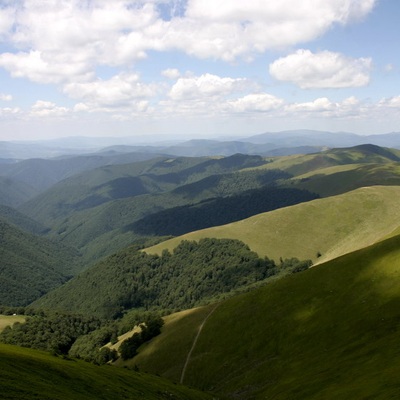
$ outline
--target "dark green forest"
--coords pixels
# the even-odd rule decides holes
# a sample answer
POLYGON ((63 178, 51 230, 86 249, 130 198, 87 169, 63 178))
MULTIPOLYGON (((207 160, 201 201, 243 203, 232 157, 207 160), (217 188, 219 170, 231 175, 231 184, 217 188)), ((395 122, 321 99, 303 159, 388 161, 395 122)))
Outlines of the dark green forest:
POLYGON ((132 247, 110 257, 73 279, 65 285, 49 294, 26 309, 2 309, 3 314, 17 311, 28 315, 26 322, 14 324, 12 328, 8 327, 0 335, 0 342, 49 351, 55 354, 66 355, 99 364, 105 363, 116 358, 116 353, 107 349, 99 350, 104 345, 137 325, 142 329, 122 346, 121 353, 125 359, 133 357, 140 345, 159 334, 162 324, 160 316, 177 310, 186 309, 220 298, 224 295, 234 294, 236 290, 248 290, 256 284, 268 282, 268 278, 282 274, 299 272, 311 266, 311 260, 301 261, 294 258, 283 260, 278 264, 267 258, 261 258, 246 245, 238 240, 222 239, 203 239, 198 242, 192 241, 184 241, 171 253, 165 250, 161 256, 147 254, 132 247), (61 309, 58 313, 50 310, 61 309))
POLYGON ((80 267, 80 255, 76 250, 52 240, 26 232, 0 218, 0 260, 1 265, 0 284, 0 304, 11 306, 25 306, 51 290, 66 282, 80 267))
POLYGON ((123 250, 105 259, 68 282, 32 304, 36 307, 62 310, 96 316, 102 318, 118 318, 127 310, 134 309, 174 311, 190 308, 235 290, 248 287, 258 282, 263 282, 269 277, 284 271, 288 272, 303 265, 307 267, 312 263, 308 261, 302 262, 296 259, 283 260, 277 265, 274 261, 267 258, 262 259, 246 245, 238 240, 222 239, 203 239, 198 242, 184 241, 171 253, 165 250, 161 256, 147 254, 132 247, 123 250))

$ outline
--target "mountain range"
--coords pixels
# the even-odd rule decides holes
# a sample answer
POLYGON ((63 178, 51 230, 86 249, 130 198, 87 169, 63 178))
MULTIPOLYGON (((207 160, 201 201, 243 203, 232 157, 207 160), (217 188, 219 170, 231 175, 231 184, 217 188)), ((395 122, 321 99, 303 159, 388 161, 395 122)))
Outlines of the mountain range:
MULTIPOLYGON (((19 313, 17 323, 0 332, 1 384, 5 398, 100 398, 111 390, 115 398, 238 399, 388 399, 400 396, 398 342, 400 338, 399 275, 400 207, 400 133, 364 136, 299 130, 266 134, 231 140, 194 140, 170 143, 136 143, 129 139, 115 143, 110 139, 72 138, 61 141, 31 143, 31 158, 24 143, 0 143, 0 253, 0 312, 10 315, 19 313), (54 355, 38 351, 42 339, 46 342, 54 355), (148 335, 154 321, 162 321, 155 335, 148 335), (121 355, 132 345, 130 356, 121 355)), ((4 325, 9 325, 12 318, 4 317, 4 325)))

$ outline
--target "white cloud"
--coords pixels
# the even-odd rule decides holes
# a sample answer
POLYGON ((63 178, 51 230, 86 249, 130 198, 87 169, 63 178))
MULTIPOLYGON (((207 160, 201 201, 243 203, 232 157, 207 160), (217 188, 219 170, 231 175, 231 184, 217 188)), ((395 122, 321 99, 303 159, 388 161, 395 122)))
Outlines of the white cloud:
POLYGON ((102 80, 98 79, 90 82, 74 83, 65 84, 63 89, 66 94, 73 98, 84 100, 86 107, 116 107, 127 106, 144 98, 149 98, 155 96, 158 90, 156 85, 151 85, 143 84, 137 74, 131 73, 122 73, 112 77, 108 80, 102 80))
POLYGON ((14 10, 11 8, 5 8, 1 7, 0 10, 0 38, 7 37, 12 28, 13 23, 14 19, 14 10))
POLYGON ((178 69, 173 68, 169 68, 169 69, 164 70, 161 72, 162 76, 163 76, 169 79, 178 79, 180 76, 181 75, 178 69))
POLYGON ((316 99, 310 102, 286 104, 285 109, 285 113, 289 116, 296 116, 310 117, 310 115, 319 115, 324 117, 339 118, 346 118, 361 117, 361 115, 365 114, 366 106, 362 104, 358 99, 353 96, 348 98, 347 98, 340 102, 334 102, 325 97, 316 99))
POLYGON ((266 112, 270 111, 275 110, 282 106, 284 103, 283 99, 280 99, 270 94, 264 93, 257 94, 250 94, 236 100, 228 102, 234 112, 266 112))
POLYGON ((54 103, 47 101, 38 100, 31 108, 30 115, 34 117, 46 118, 49 117, 61 117, 66 115, 69 111, 66 107, 60 107, 58 106, 54 103))
POLYGON ((197 100, 207 98, 226 96, 237 91, 242 91, 249 87, 249 82, 247 79, 241 78, 220 77, 212 74, 204 74, 200 76, 180 78, 172 87, 169 93, 169 97, 174 100, 197 100))
POLYGON ((19 107, 9 108, 11 107, 8 107, 4 108, 0 108, 0 116, 2 119, 13 118, 17 117, 20 115, 22 115, 22 111, 19 107))
POLYGON ((0 65, 9 71, 12 77, 23 77, 35 82, 44 83, 59 83, 72 78, 80 80, 87 80, 92 74, 88 66, 85 62, 68 62, 69 59, 61 60, 61 56, 53 58, 47 54, 43 54, 39 51, 31 51, 27 53, 22 52, 18 53, 6 53, 0 54, 0 65))
POLYGON ((12 95, 1 93, 0 94, 0 101, 11 101, 12 99, 12 95))
POLYGON ((318 53, 313 53, 309 50, 305 50, 301 49, 290 55, 280 58, 269 65, 269 73, 277 80, 291 82, 303 89, 318 88, 334 88, 357 87, 364 86, 369 83, 369 72, 371 68, 372 62, 370 58, 361 58, 355 59, 346 57, 341 54, 327 51, 323 51, 318 53))
POLYGON ((370 13, 377 0, 305 0, 300 2, 296 0, 265 1, 261 0, 250 0, 245 2, 241 0, 187 0, 186 8, 180 0, 89 0, 85 1, 77 0, 48 1, 38 0, 9 1, 0 10, 0 37, 7 38, 8 44, 16 49, 17 53, 10 52, 0 55, 0 65, 16 77, 24 77, 36 82, 53 83, 92 80, 97 65, 127 67, 138 60, 145 58, 150 50, 160 51, 179 50, 199 58, 212 58, 232 61, 240 57, 248 59, 269 49, 290 46, 315 39, 320 36, 335 24, 347 24, 370 13), (171 12, 160 13, 160 5, 171 12))
POLYGON ((213 1, 203 0, 188 0, 186 18, 173 21, 172 29, 175 33, 174 40, 178 39, 177 33, 181 33, 181 40, 175 42, 188 53, 201 57, 209 57, 220 58, 230 61, 240 56, 249 56, 269 49, 290 46, 312 40, 320 36, 335 24, 346 24, 356 19, 364 17, 372 10, 377 0, 366 0, 362 1, 354 0, 304 0, 300 2, 296 0, 265 1, 261 0, 244 1, 240 0, 217 0, 213 1))
POLYGON ((381 99, 378 104, 380 108, 388 108, 399 109, 400 111, 400 96, 393 96, 395 97, 381 99))

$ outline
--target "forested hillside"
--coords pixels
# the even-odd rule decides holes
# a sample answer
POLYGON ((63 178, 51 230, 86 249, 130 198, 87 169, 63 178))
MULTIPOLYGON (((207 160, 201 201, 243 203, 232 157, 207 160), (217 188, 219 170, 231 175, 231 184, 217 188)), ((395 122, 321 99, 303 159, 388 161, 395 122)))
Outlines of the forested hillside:
POLYGON ((49 230, 46 227, 33 219, 18 211, 14 208, 2 205, 0 205, 0 218, 6 222, 10 224, 14 225, 19 228, 30 233, 40 235, 44 234, 49 230))
POLYGON ((61 244, 23 231, 0 219, 0 257, 1 263, 0 286, 0 305, 19 306, 26 305, 67 281, 76 270, 80 260, 76 251, 61 244))
POLYGON ((119 252, 98 263, 61 287, 33 303, 34 307, 76 312, 106 318, 115 318, 121 316, 123 312, 134 308, 167 311, 189 308, 213 299, 237 289, 244 289, 278 274, 301 270, 310 266, 312 262, 293 259, 283 260, 279 264, 267 258, 260 258, 241 242, 232 240, 204 239, 198 242, 182 242, 172 253, 164 252, 161 256, 149 255, 132 247, 119 252))
POLYGON ((24 183, 5 177, 0 176, 0 205, 4 205, 9 206, 16 207, 24 203, 35 196, 38 192, 32 187, 28 184, 24 183))

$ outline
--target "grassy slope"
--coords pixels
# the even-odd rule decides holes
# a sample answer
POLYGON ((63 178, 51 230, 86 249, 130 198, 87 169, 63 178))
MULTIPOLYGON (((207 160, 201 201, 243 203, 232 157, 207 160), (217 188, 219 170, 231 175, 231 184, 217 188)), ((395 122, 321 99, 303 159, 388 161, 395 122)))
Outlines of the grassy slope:
POLYGON ((20 322, 21 323, 25 321, 25 316, 17 315, 0 315, 0 333, 6 326, 10 326, 12 325, 16 322, 20 322))
POLYGON ((384 185, 400 185, 400 151, 367 144, 349 148, 333 149, 313 154, 288 156, 272 158, 270 163, 258 168, 272 169, 277 168, 292 174, 293 178, 281 184, 303 189, 317 193, 322 197, 332 196, 350 191, 363 186, 384 185))
POLYGON ((377 241, 389 234, 400 225, 400 209, 397 202, 400 197, 400 187, 391 187, 377 186, 360 189, 341 195, 312 201, 262 214, 237 222, 217 227, 201 230, 166 241, 147 249, 148 253, 161 253, 164 248, 174 249, 182 239, 193 240, 198 240, 205 237, 240 239, 261 256, 265 255, 273 259, 296 257, 300 259, 312 259, 316 262, 322 262, 364 247, 377 241), (319 251, 323 256, 316 258, 319 251))
POLYGON ((400 163, 390 163, 388 164, 353 164, 330 167, 302 175, 298 176, 289 183, 290 187, 294 187, 311 191, 319 194, 320 196, 325 197, 347 192, 363 186, 384 185, 388 186, 393 185, 400 185, 400 163))
POLYGON ((152 399, 156 400, 165 399, 207 399, 211 397, 206 394, 181 386, 175 385, 161 378, 109 366, 98 367, 84 362, 59 359, 43 352, 20 348, 14 346, 0 345, 0 374, 1 398, 21 400, 26 399, 57 400, 86 400, 111 399, 115 400, 126 399, 152 399))
MULTIPOLYGON (((257 398, 322 400, 329 399, 347 400, 360 399, 392 399, 400 397, 400 349, 398 345, 400 338, 400 235, 344 256, 299 274, 289 276, 264 287, 228 300, 220 304, 207 322, 198 341, 187 370, 184 383, 239 399, 257 398)), ((179 351, 180 339, 185 344, 188 336, 193 337, 198 327, 196 319, 207 314, 207 308, 190 313, 191 321, 182 319, 180 323, 166 325, 162 334, 151 343, 132 361, 141 369, 162 374, 179 381, 181 369, 174 367, 183 365, 186 355, 182 354, 178 360, 168 361, 169 355, 179 351)))

